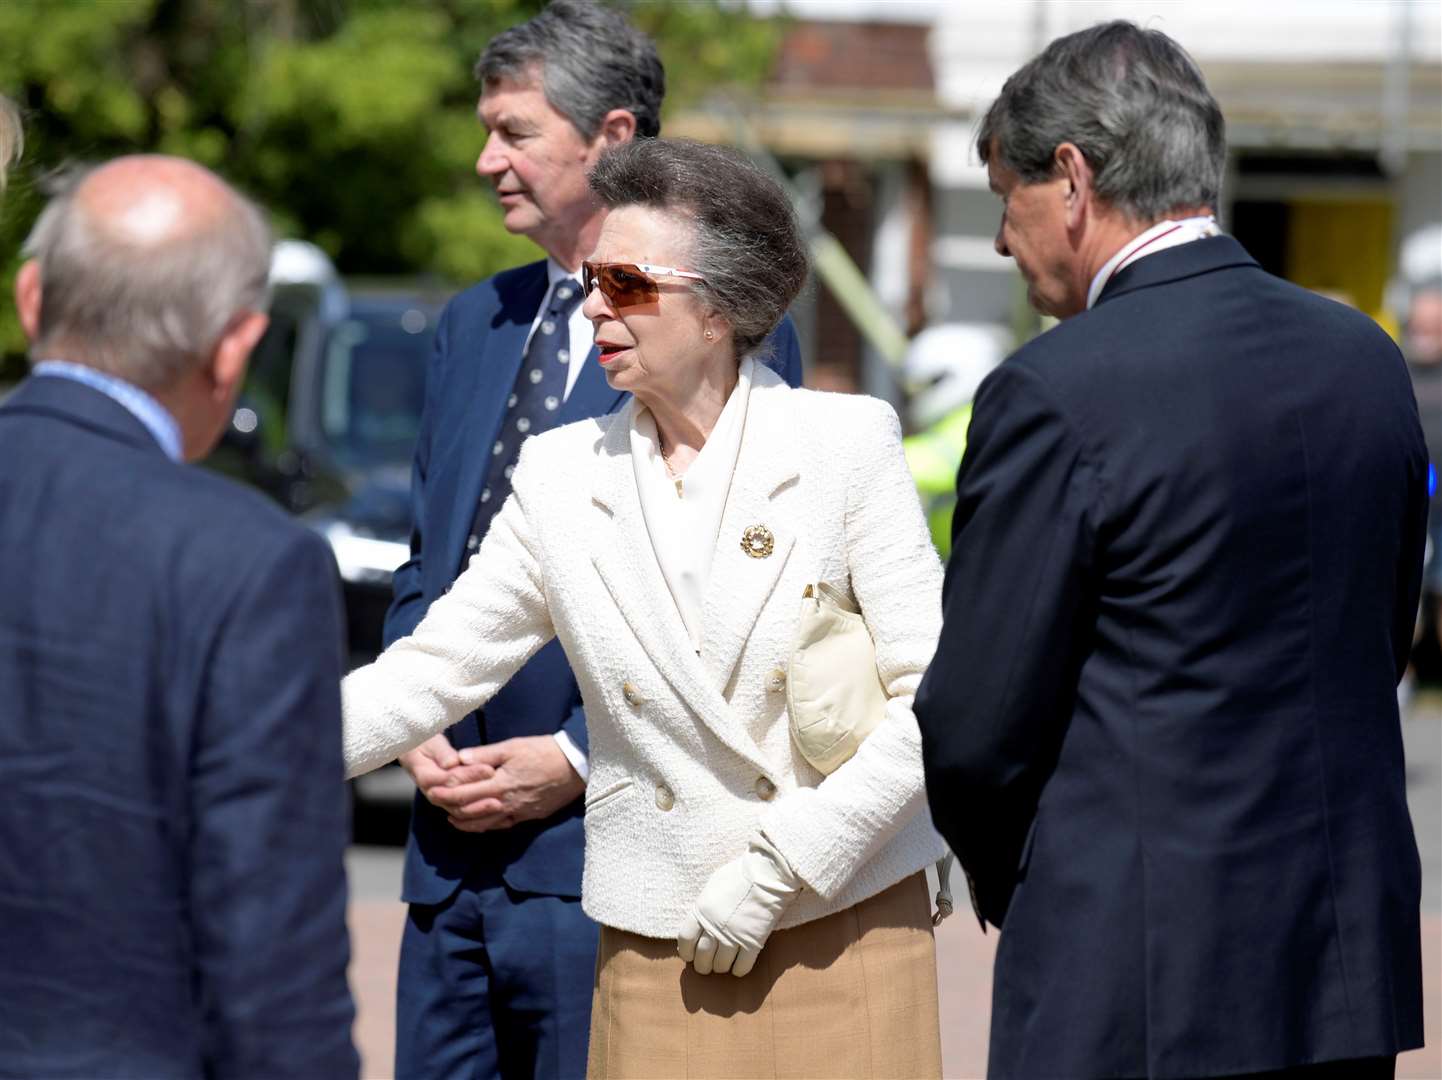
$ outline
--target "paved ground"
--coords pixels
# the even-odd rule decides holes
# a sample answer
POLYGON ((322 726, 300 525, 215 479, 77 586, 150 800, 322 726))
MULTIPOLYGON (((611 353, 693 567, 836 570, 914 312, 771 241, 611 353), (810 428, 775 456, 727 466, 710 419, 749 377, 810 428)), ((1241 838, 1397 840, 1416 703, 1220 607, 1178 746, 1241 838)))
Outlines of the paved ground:
MULTIPOLYGON (((356 846, 350 856, 353 959, 351 978, 358 1005, 357 1040, 363 1059, 363 1078, 384 1078, 392 1076, 394 963, 405 910, 397 901, 401 858, 396 848, 356 846)), ((1424 972, 1427 1002, 1427 1047, 1400 1057, 1397 1076, 1414 1080, 1442 1080, 1442 695, 1434 692, 1421 697, 1404 729, 1408 754, 1409 800, 1422 854, 1424 877, 1423 924, 1424 972)), ((968 1080, 984 1076, 992 962, 997 934, 982 935, 965 908, 941 926, 937 936, 945 1076, 951 1080, 968 1080)))

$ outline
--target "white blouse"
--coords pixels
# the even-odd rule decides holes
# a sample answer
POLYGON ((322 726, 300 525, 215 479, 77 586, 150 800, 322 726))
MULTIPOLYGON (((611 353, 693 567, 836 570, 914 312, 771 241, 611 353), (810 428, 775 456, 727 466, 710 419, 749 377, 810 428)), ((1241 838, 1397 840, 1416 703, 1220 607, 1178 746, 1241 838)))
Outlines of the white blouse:
POLYGON ((662 456, 656 424, 650 410, 638 406, 633 415, 630 437, 634 472, 642 513, 657 561, 695 650, 700 652, 704 596, 723 514, 742 440, 755 361, 745 357, 739 367, 738 380, 706 442, 680 482, 671 476, 662 456))

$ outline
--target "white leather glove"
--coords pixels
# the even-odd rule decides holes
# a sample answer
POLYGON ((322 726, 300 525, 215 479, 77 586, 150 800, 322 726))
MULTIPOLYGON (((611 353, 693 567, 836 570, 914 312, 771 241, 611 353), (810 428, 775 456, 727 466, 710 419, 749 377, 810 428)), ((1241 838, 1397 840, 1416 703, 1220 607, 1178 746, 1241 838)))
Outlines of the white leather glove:
POLYGON ((678 951, 683 960, 692 964, 698 974, 730 972, 738 977, 748 974, 786 907, 801 891, 803 884, 777 849, 759 833, 742 856, 718 868, 706 883, 691 912, 683 920, 678 936, 678 951))

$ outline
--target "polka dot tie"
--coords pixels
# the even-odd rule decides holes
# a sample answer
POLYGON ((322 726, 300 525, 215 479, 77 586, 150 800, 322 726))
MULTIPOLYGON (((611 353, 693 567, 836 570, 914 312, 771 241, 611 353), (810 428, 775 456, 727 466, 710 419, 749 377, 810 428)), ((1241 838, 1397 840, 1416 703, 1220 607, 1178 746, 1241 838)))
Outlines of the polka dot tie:
POLYGON ((490 450, 490 456, 468 543, 468 555, 476 551, 494 516, 511 491, 511 480, 523 439, 557 426, 570 366, 569 318, 583 298, 580 283, 567 277, 556 284, 531 339, 508 401, 502 426, 490 450))

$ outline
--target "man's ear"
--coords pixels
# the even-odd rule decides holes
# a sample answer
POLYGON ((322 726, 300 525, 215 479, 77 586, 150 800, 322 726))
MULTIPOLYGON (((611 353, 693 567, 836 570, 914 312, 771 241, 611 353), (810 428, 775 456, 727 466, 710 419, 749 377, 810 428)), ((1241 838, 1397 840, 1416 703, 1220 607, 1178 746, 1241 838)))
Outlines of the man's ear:
POLYGON ((25 262, 18 271, 14 288, 16 306, 21 326, 28 339, 33 343, 38 337, 41 323, 42 275, 38 262, 32 259, 25 262))
POLYGON ((233 320, 216 345, 209 367, 212 393, 217 403, 223 403, 229 406, 243 381, 250 355, 267 327, 269 319, 267 314, 259 312, 246 312, 233 320))
POLYGON ((609 111, 603 119, 597 137, 601 142, 603 150, 631 140, 636 134, 636 118, 629 110, 617 108, 609 111))
POLYGON ((1084 219, 1086 210, 1092 199, 1094 177, 1091 167, 1078 147, 1071 142, 1063 142, 1054 151, 1054 163, 1057 177, 1066 181, 1064 196, 1066 203, 1066 223, 1069 230, 1078 227, 1084 219))

